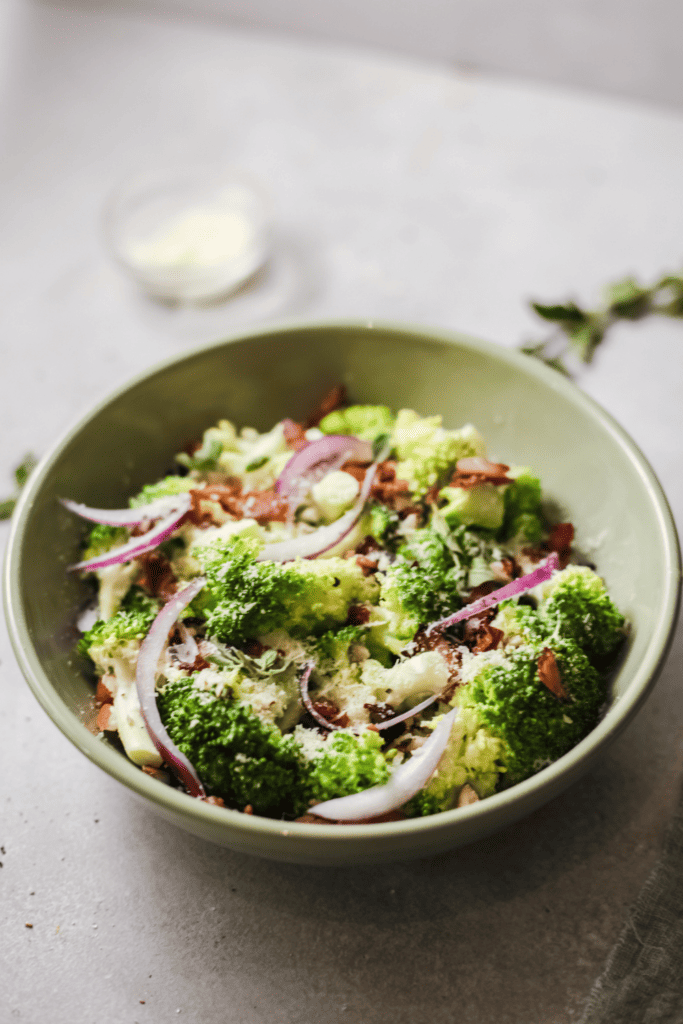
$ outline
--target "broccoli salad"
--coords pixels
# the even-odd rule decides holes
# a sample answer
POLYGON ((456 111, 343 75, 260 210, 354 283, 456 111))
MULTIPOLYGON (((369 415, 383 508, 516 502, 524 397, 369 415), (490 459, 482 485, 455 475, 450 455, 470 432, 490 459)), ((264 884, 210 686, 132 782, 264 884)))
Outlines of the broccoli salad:
POLYGON ((177 472, 143 488, 124 509, 96 510, 64 498, 63 505, 91 523, 81 559, 71 567, 97 584, 97 618, 77 644, 97 680, 97 726, 145 772, 202 800, 249 814, 309 822, 373 822, 429 815, 474 803, 530 777, 569 751, 596 725, 608 695, 608 676, 625 634, 625 621, 592 567, 576 562, 572 524, 545 522, 539 481, 530 468, 491 461, 476 427, 445 428, 441 416, 349 403, 338 386, 303 423, 285 419, 265 433, 222 420, 176 457, 177 472))

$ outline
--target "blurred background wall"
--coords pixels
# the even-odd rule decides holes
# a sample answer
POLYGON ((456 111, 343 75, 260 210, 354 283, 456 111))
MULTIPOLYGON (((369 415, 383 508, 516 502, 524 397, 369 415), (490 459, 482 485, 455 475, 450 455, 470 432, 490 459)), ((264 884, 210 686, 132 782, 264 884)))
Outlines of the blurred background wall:
POLYGON ((434 58, 463 69, 510 74, 676 106, 683 106, 683 5, 680 0, 51 0, 54 6, 165 11, 172 15, 219 19, 235 25, 383 48, 424 58, 434 58))

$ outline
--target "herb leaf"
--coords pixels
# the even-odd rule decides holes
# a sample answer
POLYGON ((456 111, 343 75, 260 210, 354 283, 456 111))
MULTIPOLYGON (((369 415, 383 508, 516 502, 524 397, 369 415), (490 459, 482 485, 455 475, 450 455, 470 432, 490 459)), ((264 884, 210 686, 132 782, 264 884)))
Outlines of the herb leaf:
POLYGON ((683 319, 683 276, 666 274, 649 287, 640 284, 636 278, 630 276, 609 284, 605 290, 603 304, 595 310, 586 310, 572 300, 561 303, 543 303, 532 300, 531 307, 543 320, 554 325, 555 329, 550 336, 538 341, 528 341, 518 346, 521 351, 544 362, 549 366, 568 376, 573 376, 565 361, 569 354, 584 363, 589 364, 612 326, 619 321, 635 321, 652 314, 663 315, 683 319))
POLYGON ((14 495, 4 499, 0 500, 0 520, 9 519, 13 513, 19 494, 26 482, 31 472, 37 463, 37 459, 32 453, 28 453, 21 462, 14 470, 14 475, 16 487, 14 495))

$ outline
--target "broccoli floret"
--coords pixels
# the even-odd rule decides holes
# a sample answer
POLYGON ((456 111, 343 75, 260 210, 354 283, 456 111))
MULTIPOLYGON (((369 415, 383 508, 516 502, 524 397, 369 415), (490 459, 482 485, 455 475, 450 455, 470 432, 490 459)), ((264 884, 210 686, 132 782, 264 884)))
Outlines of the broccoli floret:
POLYGON ((106 621, 99 619, 79 640, 77 650, 79 654, 90 657, 97 665, 101 665, 103 660, 118 656, 122 648, 132 641, 139 644, 145 637, 159 609, 159 602, 145 594, 139 587, 133 587, 124 598, 120 610, 106 621))
POLYGON ((563 686, 569 695, 569 701, 560 701, 541 681, 538 671, 538 658, 544 646, 543 641, 510 652, 504 661, 486 664, 475 677, 458 691, 458 702, 461 708, 475 710, 482 727, 503 743, 501 761, 506 773, 502 777, 504 785, 516 784, 556 760, 573 747, 597 724, 600 709, 605 697, 605 681, 575 644, 567 640, 557 640, 552 645, 563 686))
POLYGON ((295 817, 304 813, 310 802, 309 763, 304 759, 301 749, 292 736, 284 736, 276 726, 262 720, 248 708, 223 697, 195 688, 191 677, 168 683, 157 695, 157 703, 162 720, 172 741, 190 759, 209 794, 222 797, 226 804, 241 810, 250 804, 256 814, 273 817, 295 817))
POLYGON ((82 558, 86 560, 108 552, 112 547, 121 545, 127 542, 129 535, 127 528, 98 523, 91 529, 82 558))
POLYGON ((312 635, 346 621, 349 605, 376 601, 380 589, 372 577, 365 578, 355 560, 336 558, 297 561, 284 564, 255 560, 261 544, 252 538, 236 536, 194 549, 207 580, 207 586, 192 608, 206 617, 208 634, 223 642, 234 644, 281 628, 293 636, 312 635))
POLYGON ((255 561, 261 544, 253 538, 238 536, 221 540, 193 549, 207 579, 207 585, 193 604, 195 609, 205 615, 208 634, 225 643, 235 644, 283 626, 286 605, 304 599, 304 582, 301 576, 292 572, 289 564, 255 561))
POLYGON ((317 657, 336 661, 345 656, 350 645, 362 640, 366 631, 362 626, 345 626, 338 630, 329 630, 317 638, 312 648, 313 652, 317 657))
POLYGON ((540 608, 540 615, 550 635, 571 639, 583 649, 594 664, 602 664, 613 656, 624 637, 624 617, 616 607, 607 593, 603 580, 586 566, 571 565, 553 578, 544 588, 544 599, 540 608))
POLYGON ((504 540, 518 538, 527 543, 532 544, 538 543, 543 533, 541 501, 541 487, 540 480, 532 474, 530 470, 524 467, 512 467, 506 475, 513 480, 504 490, 504 517, 499 532, 499 539, 504 540))
POLYGON ((383 740, 379 732, 365 731, 359 735, 340 731, 331 736, 311 763, 311 780, 312 794, 316 803, 358 792, 386 782, 389 777, 389 766, 382 751, 383 740))
POLYGON ((447 810, 454 806, 461 789, 467 783, 474 788, 480 799, 490 795, 495 791, 500 772, 505 770, 505 753, 503 741, 484 725, 477 710, 471 707, 462 708, 453 726, 448 747, 439 764, 438 769, 426 787, 417 794, 404 808, 408 816, 419 816, 432 814, 447 810))
POLYGON ((470 488, 454 487, 448 486, 441 489, 438 498, 446 500, 447 504, 439 510, 449 527, 466 526, 475 526, 491 530, 497 530, 503 525, 504 511, 504 502, 503 487, 487 483, 470 488))
POLYGON ((389 550, 393 551, 396 547, 396 532, 401 522, 397 513, 380 503, 372 505, 368 516, 368 534, 389 550))
POLYGON ((399 461, 396 470, 397 477, 408 481, 411 491, 419 495, 423 494, 455 468, 455 464, 460 458, 485 454, 485 445, 482 437, 473 426, 467 425, 459 430, 448 430, 442 427, 442 417, 436 416, 421 418, 415 411, 404 409, 398 413, 392 436, 392 443, 399 461))
POLYGON ((395 418, 390 409, 384 406, 362 405, 354 405, 347 408, 331 412, 320 421, 319 428, 324 434, 336 434, 357 436, 362 439, 372 441, 382 434, 390 434, 393 428, 395 418))
POLYGON ((175 455, 176 461, 188 469, 203 472, 216 471, 218 460, 223 451, 223 446, 220 439, 206 431, 201 445, 192 455, 182 452, 175 455))
POLYGON ((155 483, 144 486, 138 495, 130 499, 129 504, 131 508, 138 508, 151 503, 162 497, 181 494, 190 490, 196 483, 189 477, 185 477, 170 475, 155 483))
POLYGON ((388 613, 389 620, 386 626, 377 627, 373 633, 395 653, 399 653, 416 632, 420 624, 435 621, 458 609, 462 604, 462 597, 468 587, 468 571, 472 556, 465 546, 459 548, 456 537, 451 543, 432 527, 415 530, 408 544, 399 549, 397 560, 384 577, 381 588, 380 607, 388 613))

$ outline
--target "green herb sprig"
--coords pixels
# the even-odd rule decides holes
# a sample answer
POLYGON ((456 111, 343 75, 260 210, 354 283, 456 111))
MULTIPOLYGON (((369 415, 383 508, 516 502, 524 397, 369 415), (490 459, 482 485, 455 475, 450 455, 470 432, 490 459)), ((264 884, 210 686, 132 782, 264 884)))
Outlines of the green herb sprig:
POLYGON ((583 308, 573 301, 551 304, 532 301, 531 306, 540 317, 555 326, 554 331, 545 339, 520 345, 521 351, 538 359, 567 376, 573 375, 566 361, 571 355, 587 365, 591 362, 598 347, 604 340, 608 331, 615 323, 626 320, 635 321, 654 314, 683 319, 683 277, 669 274, 662 277, 650 287, 643 286, 633 277, 628 277, 607 286, 602 304, 594 310, 583 308))
POLYGON ((0 520, 11 518, 18 497, 30 474, 37 462, 36 458, 33 454, 29 453, 24 458, 20 465, 16 467, 14 471, 15 485, 15 493, 11 496, 5 499, 0 500, 0 520))

